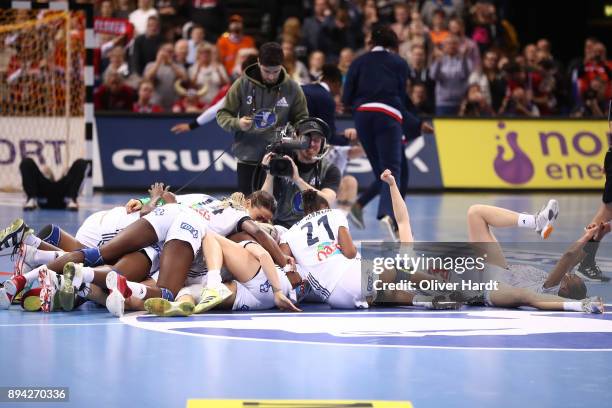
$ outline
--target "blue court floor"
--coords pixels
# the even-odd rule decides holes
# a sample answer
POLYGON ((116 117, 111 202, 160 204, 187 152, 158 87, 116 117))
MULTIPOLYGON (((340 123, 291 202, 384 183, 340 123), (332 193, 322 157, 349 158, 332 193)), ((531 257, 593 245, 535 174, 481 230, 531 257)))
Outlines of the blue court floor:
MULTIPOLYGON (((101 308, 89 303, 70 313, 25 313, 17 305, 0 312, 0 342, 3 351, 0 387, 70 387, 70 403, 1 403, 0 407, 185 407, 189 399, 309 399, 410 401, 414 407, 612 407, 612 315, 477 308, 465 308, 455 311, 426 311, 413 308, 384 308, 361 311, 333 312, 322 305, 307 305, 302 313, 214 313, 183 318, 157 318, 134 312, 118 320, 101 308)), ((463 241, 467 239, 465 215, 470 204, 479 203, 496 205, 524 212, 535 212, 552 196, 560 201, 561 215, 550 241, 564 243, 573 242, 593 216, 600 202, 598 194, 446 194, 409 196, 408 202, 415 238, 421 241, 463 241)), ((46 211, 23 213, 19 195, 0 194, 0 226, 20 216, 36 229, 53 222, 73 233, 90 213, 127 202, 128 195, 98 195, 84 200, 80 212, 46 211)), ((387 238, 374 218, 376 202, 366 208, 366 231, 351 230, 357 240, 378 240, 387 238)), ((496 230, 500 242, 537 241, 535 233, 519 229, 496 230)), ((612 285, 608 283, 587 284, 589 295, 602 295, 611 311, 612 285)), ((600 249, 598 262, 609 276, 612 272, 612 252, 600 249)), ((552 259, 522 257, 521 261, 541 266, 553 263, 552 259)), ((13 270, 8 256, 0 256, 0 272, 13 270)))

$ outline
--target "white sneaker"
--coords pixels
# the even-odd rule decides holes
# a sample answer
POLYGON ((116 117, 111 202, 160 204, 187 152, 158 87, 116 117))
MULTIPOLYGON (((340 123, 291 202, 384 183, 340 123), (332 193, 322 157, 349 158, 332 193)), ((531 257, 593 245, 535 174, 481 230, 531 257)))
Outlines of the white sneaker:
POLYGON ((115 271, 110 271, 106 277, 106 287, 111 291, 105 302, 108 310, 113 316, 120 317, 124 315, 124 309, 125 299, 131 297, 131 291, 127 285, 127 281, 125 277, 116 273, 115 271))
POLYGON ((536 227, 535 231, 544 239, 548 238, 554 229, 553 226, 559 214, 559 205, 557 201, 552 198, 539 212, 535 214, 535 221, 536 227))
POLYGON ((39 265, 35 263, 34 259, 37 249, 24 243, 21 243, 18 248, 14 262, 14 271, 13 271, 15 275, 22 275, 30 271, 39 265))
POLYGON ((26 202, 23 207, 23 210, 28 211, 34 210, 38 208, 37 200, 34 198, 28 198, 26 202))
POLYGON ((10 306, 12 301, 12 297, 9 297, 4 287, 0 287, 0 310, 5 310, 9 309, 10 306))
POLYGON ((57 274, 53 270, 48 270, 46 266, 42 266, 39 271, 39 278, 38 278, 41 289, 40 294, 41 310, 46 313, 56 310, 60 307, 59 302, 56 295, 57 295, 60 284, 57 274))

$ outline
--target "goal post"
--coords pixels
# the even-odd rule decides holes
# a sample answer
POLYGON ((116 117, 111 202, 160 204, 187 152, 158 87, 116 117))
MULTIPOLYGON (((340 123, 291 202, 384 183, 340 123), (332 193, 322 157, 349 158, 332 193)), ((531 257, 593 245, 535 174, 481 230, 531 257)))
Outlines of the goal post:
POLYGON ((95 43, 93 31, 93 6, 73 1, 57 1, 42 3, 31 1, 12 1, 0 0, 0 191, 20 191, 22 187, 19 165, 26 156, 34 159, 44 173, 56 180, 62 177, 75 160, 81 158, 88 160, 90 164, 83 186, 86 194, 92 193, 91 168, 93 129, 94 124, 93 91, 94 78, 93 59, 95 43))

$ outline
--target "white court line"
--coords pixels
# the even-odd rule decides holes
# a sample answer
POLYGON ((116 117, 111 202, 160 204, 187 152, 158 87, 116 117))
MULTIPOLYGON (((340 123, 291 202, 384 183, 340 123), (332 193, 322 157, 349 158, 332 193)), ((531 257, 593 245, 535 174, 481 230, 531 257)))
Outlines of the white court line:
MULTIPOLYGON (((302 340, 285 340, 265 338, 251 338, 187 332, 176 330, 182 328, 178 326, 173 330, 169 330, 144 322, 136 320, 138 317, 146 315, 146 312, 132 312, 121 317, 121 321, 130 326, 138 328, 166 334, 229 340, 291 344, 302 344, 314 346, 326 346, 367 348, 404 349, 437 349, 471 351, 542 351, 565 352, 612 352, 612 348, 592 349, 550 348, 521 348, 499 347, 477 347, 455 346, 407 345, 367 344, 324 342, 302 340)), ((349 315, 361 314, 366 316, 371 313, 358 312, 330 313, 325 312, 323 313, 298 313, 291 316, 317 315, 316 314, 338 315, 342 314, 349 315)), ((236 316, 269 316, 275 314, 267 313, 235 313, 236 316)), ((379 312, 374 313, 390 314, 388 315, 412 313, 408 310, 404 312, 399 311, 379 312)), ((535 314, 565 313, 563 312, 543 311, 529 312, 535 314)), ((444 312, 446 311, 416 311, 416 313, 427 314, 444 312)), ((445 313, 465 313, 465 311, 449 311, 445 313)), ((488 310, 482 310, 483 313, 488 310)), ((176 323, 180 323, 179 319, 176 323)))

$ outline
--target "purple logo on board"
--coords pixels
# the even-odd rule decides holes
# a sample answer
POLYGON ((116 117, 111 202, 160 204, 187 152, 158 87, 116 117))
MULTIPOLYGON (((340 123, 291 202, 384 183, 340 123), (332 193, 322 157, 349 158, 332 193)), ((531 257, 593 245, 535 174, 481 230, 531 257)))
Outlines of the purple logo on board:
MULTIPOLYGON (((497 154, 493 163, 496 174, 503 180, 511 184, 523 184, 531 180, 534 174, 534 166, 531 160, 518 144, 518 134, 515 132, 508 132, 506 135, 506 140, 513 153, 513 157, 508 161, 503 158, 505 151, 504 146, 498 145, 497 150, 497 154)), ((497 125, 501 129, 505 129, 505 124, 501 122, 497 125)), ((496 140, 500 140, 500 136, 496 136, 496 140)))

